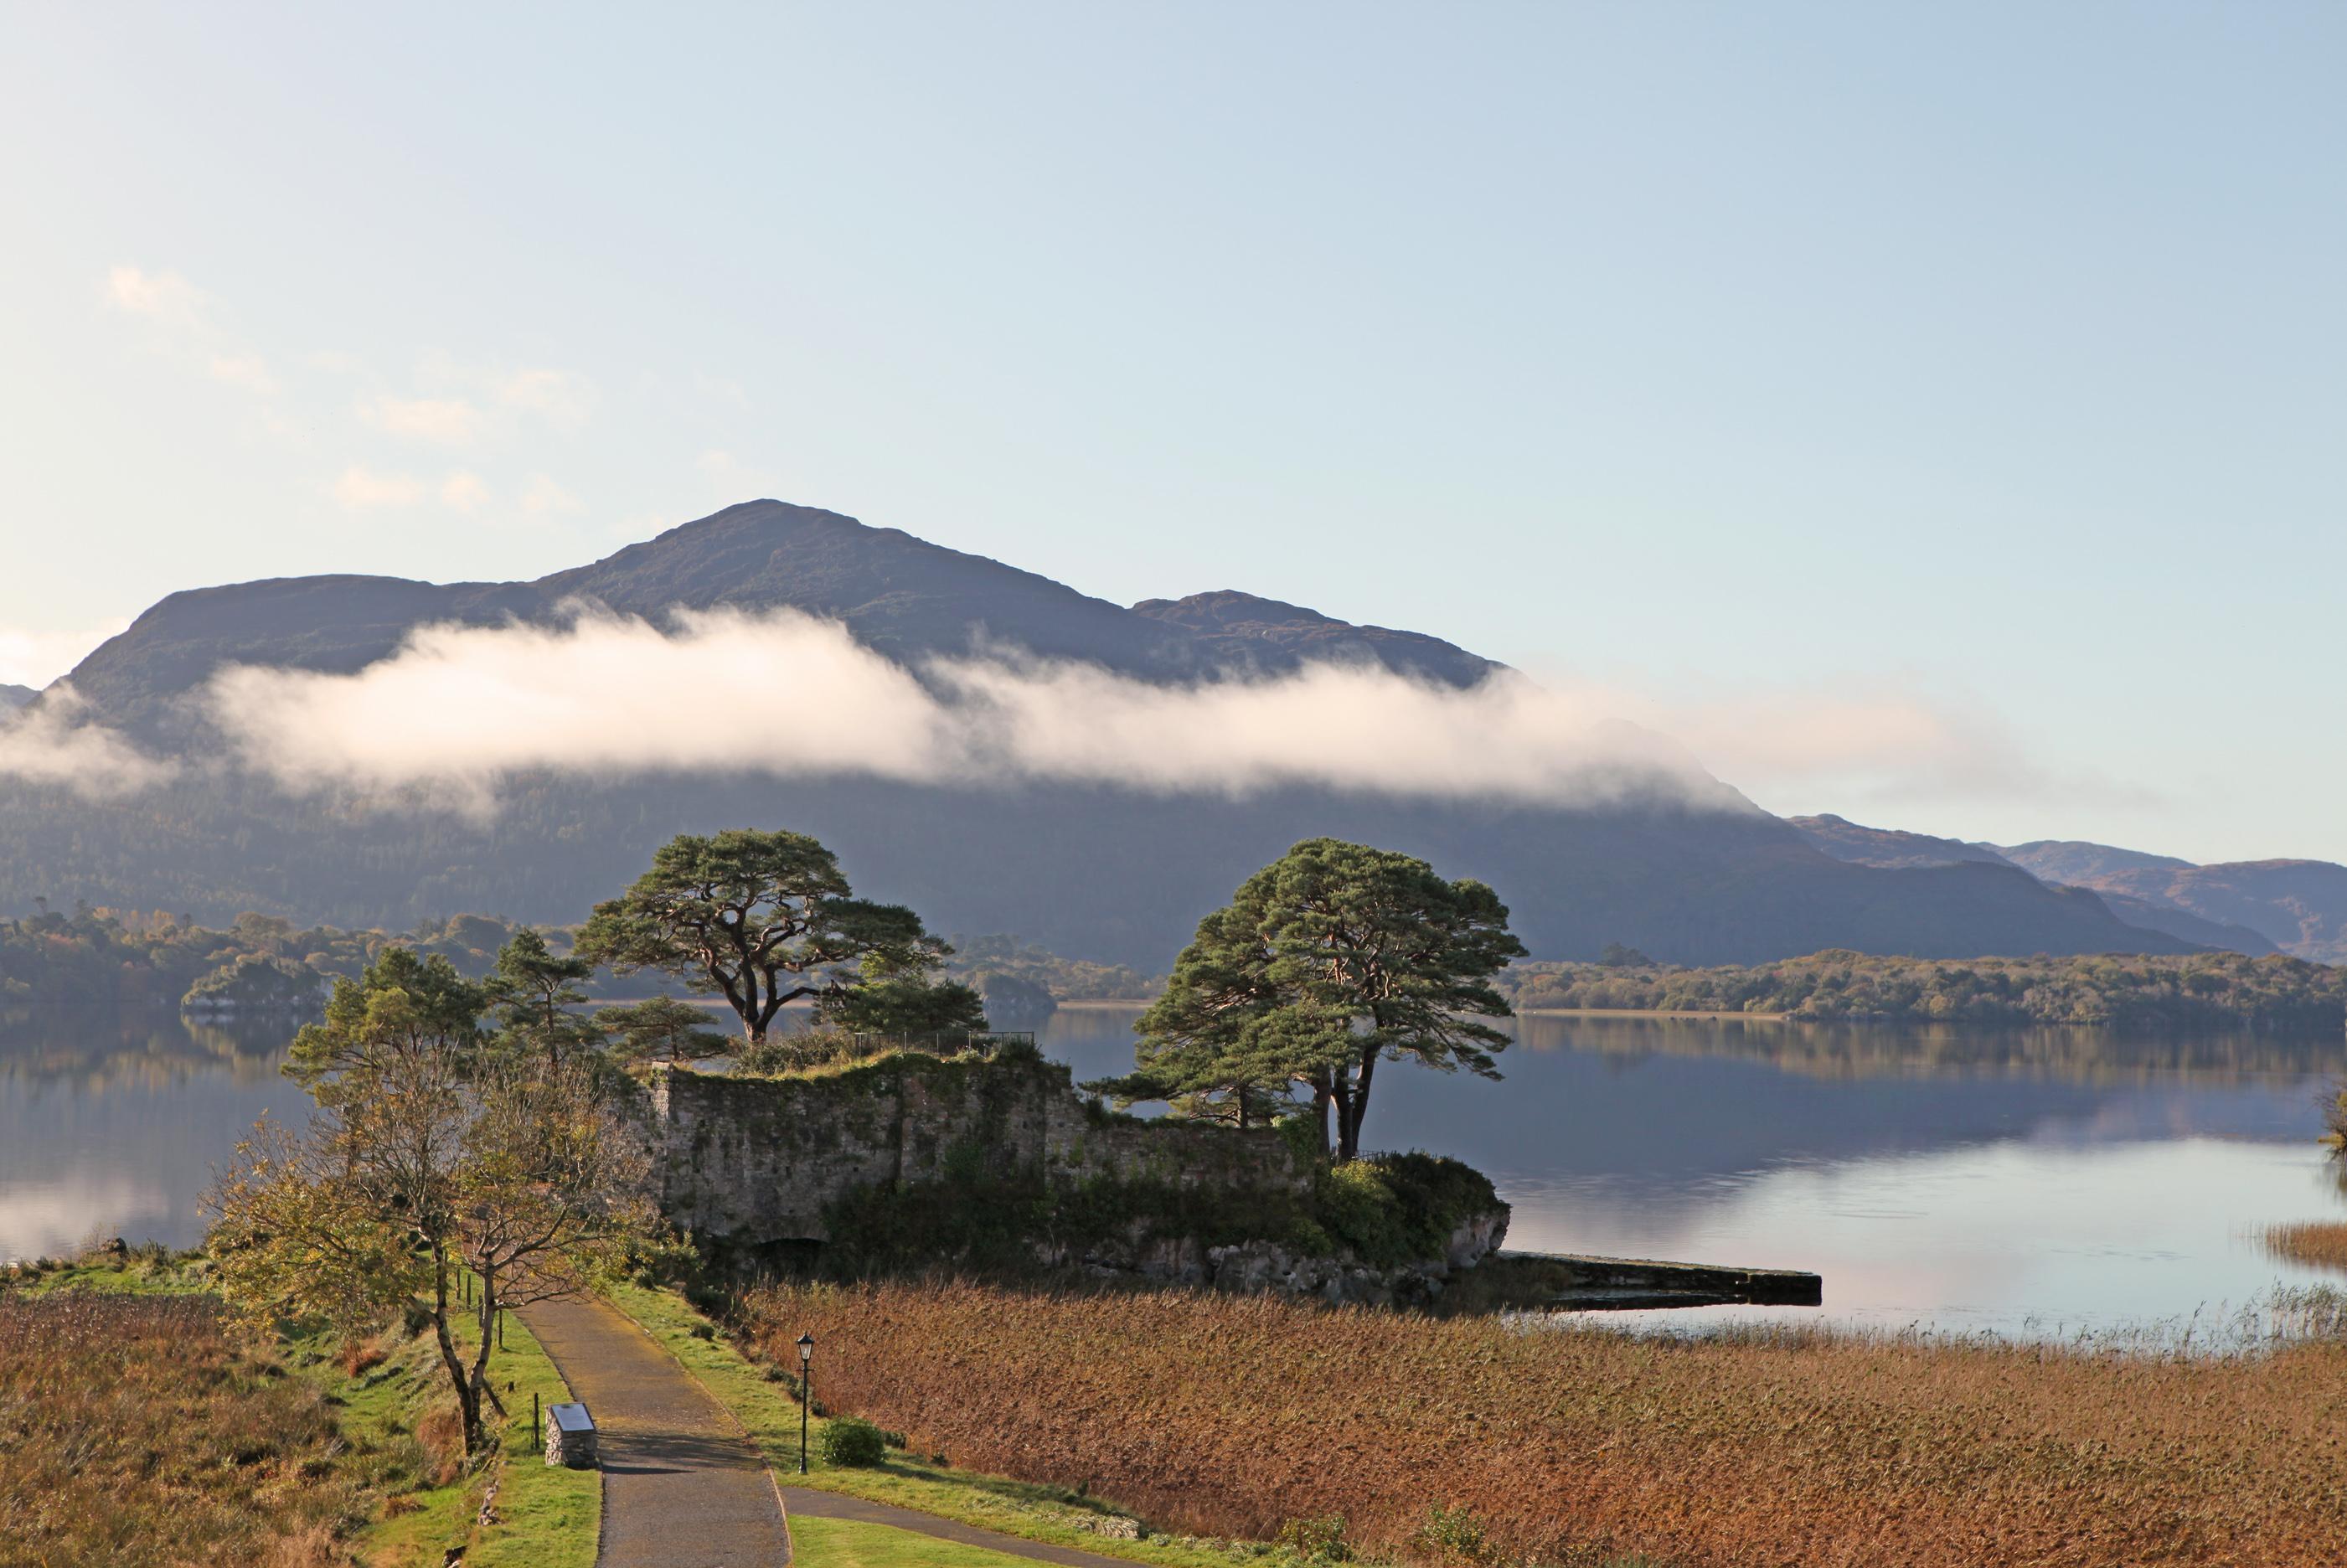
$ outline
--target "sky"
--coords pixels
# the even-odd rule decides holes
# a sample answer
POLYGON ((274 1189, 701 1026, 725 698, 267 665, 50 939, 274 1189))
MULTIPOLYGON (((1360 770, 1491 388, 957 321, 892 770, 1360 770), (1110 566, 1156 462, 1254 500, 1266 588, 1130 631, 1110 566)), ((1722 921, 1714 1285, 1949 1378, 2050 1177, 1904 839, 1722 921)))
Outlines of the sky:
POLYGON ((1232 587, 1448 638, 1551 682, 1617 692, 1624 714, 1676 733, 1765 806, 1998 842, 2091 837, 2202 860, 2347 854, 2340 621, 2347 556, 2347 10, 2332 5, 999 4, 622 7, 43 5, 0 12, 0 681, 41 684, 169 590, 317 570, 467 579, 538 576, 754 496, 822 506, 1040 571, 1117 602, 1232 587))

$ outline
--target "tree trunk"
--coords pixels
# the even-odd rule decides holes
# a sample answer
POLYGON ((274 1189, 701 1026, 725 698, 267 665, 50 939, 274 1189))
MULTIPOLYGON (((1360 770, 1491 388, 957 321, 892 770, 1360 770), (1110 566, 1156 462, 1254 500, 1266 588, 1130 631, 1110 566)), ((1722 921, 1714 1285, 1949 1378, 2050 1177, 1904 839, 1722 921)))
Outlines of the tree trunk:
POLYGON ((1360 1157, 1360 1131, 1365 1119, 1378 1053, 1375 1048, 1363 1052, 1345 1107, 1344 1127, 1339 1158, 1348 1161, 1360 1157))
POLYGON ((480 1339, 469 1376, 473 1408, 477 1420, 484 1399, 502 1417, 507 1413, 487 1377, 487 1369, 494 1346, 499 1299, 494 1267, 485 1267, 480 1272, 482 1286, 479 1295, 477 1325, 480 1339))
POLYGON ((482 1431, 477 1390, 466 1372, 450 1330, 447 1259, 436 1249, 436 1275, 433 1318, 438 1351, 459 1407, 466 1454, 477 1452, 481 1445, 482 1431))

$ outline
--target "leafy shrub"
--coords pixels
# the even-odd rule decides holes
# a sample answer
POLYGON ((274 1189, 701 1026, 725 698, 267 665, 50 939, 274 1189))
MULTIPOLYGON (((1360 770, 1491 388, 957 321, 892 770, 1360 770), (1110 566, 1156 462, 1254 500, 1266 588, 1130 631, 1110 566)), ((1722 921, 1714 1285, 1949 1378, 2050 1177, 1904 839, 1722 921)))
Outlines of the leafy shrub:
POLYGON ((1389 1266, 1439 1257, 1458 1225, 1476 1214, 1505 1210, 1488 1179, 1463 1162, 1414 1153, 1379 1155, 1323 1168, 1317 1181, 1313 1204, 1317 1224, 1330 1237, 1372 1266, 1389 1266))
POLYGON ((831 1420, 817 1438, 817 1450, 825 1463, 841 1467, 867 1468, 880 1464, 885 1458, 886 1440, 881 1429, 870 1422, 855 1417, 843 1417, 831 1420))
POLYGON ((1315 1518, 1291 1518, 1281 1524, 1276 1542, 1306 1560, 1319 1563, 1345 1563, 1352 1561, 1352 1553, 1345 1540, 1345 1518, 1340 1512, 1315 1518))
POLYGON ((1484 1525, 1468 1508, 1433 1505, 1416 1533, 1415 1544, 1440 1563, 1460 1564, 1477 1564, 1490 1560, 1491 1550, 1484 1525))

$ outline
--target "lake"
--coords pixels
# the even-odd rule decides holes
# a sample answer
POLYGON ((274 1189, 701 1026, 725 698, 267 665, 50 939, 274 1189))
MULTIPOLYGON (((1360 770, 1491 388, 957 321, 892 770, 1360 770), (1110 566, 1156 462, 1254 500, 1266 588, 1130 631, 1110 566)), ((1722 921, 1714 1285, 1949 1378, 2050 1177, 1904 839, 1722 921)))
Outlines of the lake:
MULTIPOLYGON (((1992 1034, 1765 1021, 1531 1015, 1520 1020, 1501 1083, 1395 1067, 1381 1074, 1367 1132, 1370 1146, 1453 1153, 1488 1172, 1514 1208, 1511 1246, 1815 1270, 1826 1279, 1823 1309, 1712 1307, 1659 1315, 1674 1327, 1766 1317, 2049 1337, 2211 1316, 2322 1275, 2266 1257, 2256 1234, 2273 1222, 2347 1216, 2347 1206, 2318 1145, 2318 1092, 2347 1065, 2343 1042, 2145 1037, 2079 1030, 1992 1034)), ((189 1245, 202 1229, 194 1205, 211 1172, 257 1115, 304 1116, 307 1098, 278 1075, 285 1031, 47 1015, 0 1023, 0 1257, 63 1253, 94 1234, 189 1245)), ((1041 1039, 1081 1080, 1129 1067, 1132 1008, 1063 1008, 1041 1039)))

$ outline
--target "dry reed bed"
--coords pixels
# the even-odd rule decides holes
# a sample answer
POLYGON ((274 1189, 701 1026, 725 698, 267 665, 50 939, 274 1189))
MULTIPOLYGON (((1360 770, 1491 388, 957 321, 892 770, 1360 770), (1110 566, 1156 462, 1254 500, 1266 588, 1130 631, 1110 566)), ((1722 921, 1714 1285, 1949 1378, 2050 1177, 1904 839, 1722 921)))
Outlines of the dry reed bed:
POLYGON ((2309 1266, 2347 1268, 2347 1224, 2310 1222, 2270 1226, 2263 1234, 2268 1249, 2280 1257, 2309 1266))
POLYGON ((1405 1557, 1430 1504, 1471 1510, 1506 1560, 1575 1564, 1621 1553, 1720 1568, 1978 1568, 1983 1565, 2236 1564, 2257 1568, 2337 1563, 2347 1533, 2347 1347, 2302 1343, 2260 1356, 2200 1358, 1806 1334, 1684 1340, 1185 1294, 1025 1294, 961 1283, 774 1287, 744 1304, 753 1343, 779 1360, 803 1329, 818 1338, 818 1397, 899 1430, 962 1464, 1093 1490, 1173 1530, 1264 1538, 1287 1519, 1343 1512, 1355 1545, 1405 1557))
POLYGON ((334 1544, 334 1524, 353 1504, 347 1487, 327 1479, 338 1440, 332 1412, 315 1389, 241 1353, 224 1336, 217 1305, 207 1298, 60 1292, 37 1297, 0 1289, 0 1564, 108 1564, 110 1568, 165 1568, 228 1563, 300 1568, 347 1560, 334 1544))

